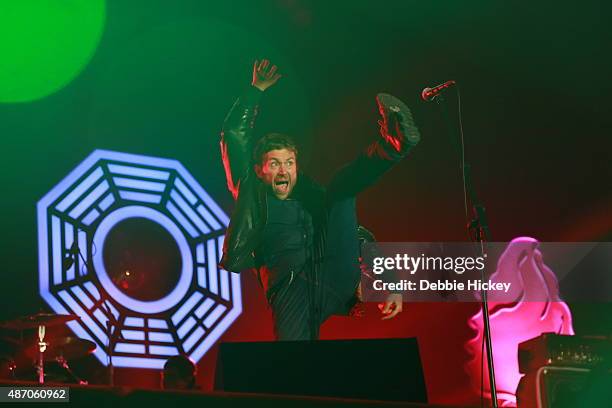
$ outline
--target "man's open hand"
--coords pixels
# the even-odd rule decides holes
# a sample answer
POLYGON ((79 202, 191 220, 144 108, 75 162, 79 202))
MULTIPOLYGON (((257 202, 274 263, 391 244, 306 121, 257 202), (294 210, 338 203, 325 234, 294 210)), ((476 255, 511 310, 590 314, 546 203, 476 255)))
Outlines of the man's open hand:
POLYGON ((263 60, 254 62, 253 71, 252 85, 262 91, 264 91, 268 88, 276 83, 281 76, 281 75, 277 73, 277 66, 270 64, 270 60, 264 59, 263 60))
POLYGON ((390 294, 387 298, 385 303, 383 305, 382 303, 378 305, 383 315, 382 320, 385 320, 393 318, 402 311, 402 294, 390 294))

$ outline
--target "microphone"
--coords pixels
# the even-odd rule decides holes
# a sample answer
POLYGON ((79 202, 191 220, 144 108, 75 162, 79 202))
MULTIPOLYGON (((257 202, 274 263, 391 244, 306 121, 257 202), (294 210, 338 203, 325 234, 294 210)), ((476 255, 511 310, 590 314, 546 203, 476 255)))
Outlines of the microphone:
POLYGON ((68 270, 76 261, 76 259, 75 259, 79 252, 79 248, 77 243, 75 240, 70 248, 67 252, 67 254, 63 260, 62 265, 63 263, 63 268, 64 270, 68 270))
POLYGON ((68 251, 68 253, 75 255, 78 255, 78 253, 80 250, 80 249, 76 240, 75 240, 68 251))
POLYGON ((456 81, 450 80, 439 85, 432 88, 424 88, 421 94, 422 99, 427 102, 432 101, 435 97, 446 89, 456 84, 456 81))

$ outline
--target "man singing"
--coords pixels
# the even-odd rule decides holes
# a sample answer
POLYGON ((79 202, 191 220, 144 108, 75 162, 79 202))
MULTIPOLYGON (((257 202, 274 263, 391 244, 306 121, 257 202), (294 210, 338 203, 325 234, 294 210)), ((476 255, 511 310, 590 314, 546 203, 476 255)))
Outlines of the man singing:
MULTIPOLYGON (((378 94, 377 103, 382 118, 379 122, 381 137, 370 145, 353 161, 338 171, 325 188, 299 171, 299 153, 296 145, 289 136, 277 133, 267 134, 257 141, 252 137, 259 101, 263 93, 281 78, 276 66, 265 59, 254 63, 251 87, 235 103, 226 118, 221 136, 221 151, 229 190, 237 201, 225 238, 221 266, 229 271, 236 272, 251 268, 256 270, 272 311, 276 338, 280 340, 305 340, 318 338, 319 326, 332 314, 347 314, 355 304, 355 296, 360 280, 359 253, 355 200, 358 193, 369 186, 404 157, 420 138, 409 110, 401 101, 387 94, 378 94)), ((385 319, 392 318, 402 310, 401 294, 390 294, 382 309, 385 319)))

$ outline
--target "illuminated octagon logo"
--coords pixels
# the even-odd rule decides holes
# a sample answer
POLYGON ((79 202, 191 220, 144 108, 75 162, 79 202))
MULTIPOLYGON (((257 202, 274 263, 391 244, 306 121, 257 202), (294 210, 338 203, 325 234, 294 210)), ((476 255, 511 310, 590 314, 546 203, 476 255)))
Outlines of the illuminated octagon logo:
MULTIPOLYGON (((178 161, 110 151, 96 150, 38 202, 39 286, 41 295, 57 314, 77 314, 81 320, 67 323, 74 333, 97 344, 95 355, 106 366, 111 356, 113 365, 120 367, 162 368, 166 359, 171 355, 186 354, 197 362, 242 312, 240 277, 217 267, 229 218, 178 161), (120 262, 113 264, 109 250, 124 232, 116 233, 129 222, 136 222, 161 232, 170 251, 176 253, 175 262, 165 266, 175 274, 166 291, 143 297, 129 291, 133 272, 120 262)), ((140 268, 138 287, 149 287, 166 277, 157 262, 144 263, 140 268)), ((128 243, 137 244, 150 238, 144 233, 122 243, 121 253, 129 252, 128 243)))

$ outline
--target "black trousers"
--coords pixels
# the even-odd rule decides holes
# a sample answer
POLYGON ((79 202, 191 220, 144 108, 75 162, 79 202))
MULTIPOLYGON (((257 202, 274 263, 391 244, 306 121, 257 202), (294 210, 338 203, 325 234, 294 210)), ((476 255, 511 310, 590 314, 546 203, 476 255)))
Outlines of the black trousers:
POLYGON ((355 197, 334 202, 329 210, 327 219, 324 249, 316 278, 310 268, 289 275, 269 290, 268 298, 272 310, 276 340, 310 340, 318 338, 319 327, 333 314, 347 314, 352 305, 356 288, 360 278, 360 271, 358 263, 359 247, 357 236, 357 223, 355 207, 355 197))

